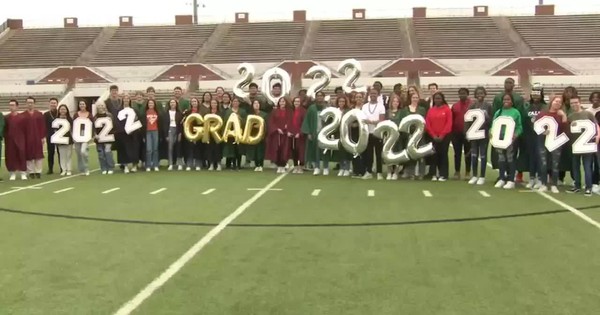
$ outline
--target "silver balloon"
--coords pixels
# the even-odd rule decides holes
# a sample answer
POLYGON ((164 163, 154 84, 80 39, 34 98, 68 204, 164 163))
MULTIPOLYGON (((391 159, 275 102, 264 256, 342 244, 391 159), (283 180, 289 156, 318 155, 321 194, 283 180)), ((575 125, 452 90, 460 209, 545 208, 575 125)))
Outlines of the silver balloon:
POLYGON ((332 107, 328 107, 320 112, 319 114, 321 122, 324 122, 328 120, 332 120, 329 124, 325 125, 320 131, 317 137, 318 143, 319 148, 326 150, 338 150, 340 140, 335 138, 333 134, 338 129, 342 116, 342 111, 338 108, 332 107))
POLYGON ((384 141, 382 152, 382 157, 383 161, 387 164, 403 164, 411 160, 407 150, 401 150, 399 153, 393 152, 393 149, 400 137, 399 129, 397 125, 390 120, 386 120, 378 123, 374 130, 374 135, 380 138, 384 141))
POLYGON ((249 97, 249 92, 245 92, 244 89, 252 83, 255 73, 255 69, 253 65, 249 63, 243 63, 238 66, 237 70, 239 74, 243 76, 240 80, 236 82, 233 88, 233 91, 236 96, 243 99, 249 97))
POLYGON ((427 144, 419 147, 419 143, 422 139, 425 127, 425 120, 421 115, 417 114, 411 114, 402 119, 399 125, 399 132, 409 133, 410 137, 408 141, 406 151, 407 149, 408 154, 412 160, 418 160, 434 153, 432 142, 427 144), (414 129, 413 133, 410 129, 414 129))
POLYGON ((364 93, 367 91, 366 86, 352 88, 360 76, 362 69, 360 63, 355 59, 347 59, 342 61, 338 67, 337 71, 345 75, 346 79, 342 87, 345 93, 350 94, 351 92, 364 93))
POLYGON ((321 91, 328 86, 331 80, 331 70, 327 67, 320 65, 316 65, 311 67, 305 75, 311 77, 316 81, 307 89, 307 95, 312 98, 315 98, 316 93, 321 91))
POLYGON ((369 135, 368 126, 365 121, 367 117, 361 110, 357 109, 352 109, 345 114, 341 119, 340 132, 340 141, 344 149, 355 157, 362 153, 366 150, 369 135), (357 122, 359 130, 359 136, 357 142, 352 141, 350 134, 350 130, 352 122, 357 122))
POLYGON ((262 81, 262 92, 268 99, 272 104, 276 104, 280 97, 284 96, 290 93, 291 89, 291 79, 289 73, 279 67, 275 67, 268 70, 263 74, 262 81), (271 81, 278 79, 281 81, 282 88, 282 92, 280 96, 273 96, 271 89, 272 89, 271 81))

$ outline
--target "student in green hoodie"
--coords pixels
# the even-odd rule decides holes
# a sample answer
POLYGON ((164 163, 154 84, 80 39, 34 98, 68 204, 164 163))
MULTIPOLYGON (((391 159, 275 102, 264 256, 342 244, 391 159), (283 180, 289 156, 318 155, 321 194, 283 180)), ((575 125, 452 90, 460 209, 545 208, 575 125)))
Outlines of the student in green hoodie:
MULTIPOLYGON (((500 117, 510 117, 515 123, 515 125, 510 145, 506 148, 494 148, 498 155, 499 179, 495 186, 497 188, 514 189, 515 183, 516 162, 514 152, 517 138, 522 134, 523 130, 521 115, 520 111, 514 107, 514 98, 512 94, 505 94, 502 99, 503 101, 503 107, 496 112, 494 116, 494 121, 500 117)), ((504 138, 508 130, 500 130, 500 139, 504 138)), ((495 128, 500 128, 504 129, 503 126, 494 126, 493 123, 492 130, 495 128)))
MULTIPOLYGON (((0 160, 2 156, 2 145, 4 132, 4 128, 5 124, 4 116, 1 112, 0 115, 0 160)), ((1 183, 2 179, 0 176, 0 181, 1 183)), ((1 169, 1 165, 0 167, 1 169)))
POLYGON ((182 111, 188 110, 190 107, 190 102, 189 100, 184 98, 183 95, 183 91, 181 87, 178 86, 174 88, 174 97, 177 101, 179 105, 179 110, 182 111))

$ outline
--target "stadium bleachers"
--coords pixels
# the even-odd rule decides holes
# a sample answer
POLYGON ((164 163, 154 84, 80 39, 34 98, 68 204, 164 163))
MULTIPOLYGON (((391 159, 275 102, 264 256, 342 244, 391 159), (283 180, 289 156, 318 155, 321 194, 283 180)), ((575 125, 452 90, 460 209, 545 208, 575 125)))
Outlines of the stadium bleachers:
POLYGON ((339 60, 348 58, 367 59, 394 59, 402 56, 402 51, 398 19, 386 19, 366 20, 352 20, 322 21, 319 28, 316 32, 311 57, 315 60, 339 60))
POLYGON ((168 64, 189 62, 191 58, 207 39, 215 29, 215 25, 179 25, 175 26, 152 26, 130 27, 120 27, 110 39, 99 51, 90 64, 96 66, 108 66, 145 65, 168 64))
POLYGON ((204 58, 207 63, 230 63, 253 62, 275 62, 294 58, 294 55, 302 48, 305 29, 305 22, 274 22, 272 23, 245 23, 233 24, 225 34, 220 39, 215 48, 208 52, 204 58))
POLYGON ((93 28, 56 28, 34 29, 26 29, 10 30, 11 36, 4 44, 0 45, 0 68, 38 68, 74 65, 77 59, 94 40, 103 28, 95 27, 93 28))
POLYGON ((557 57, 596 57, 600 56, 600 19, 600 15, 566 15, 564 16, 522 16, 509 18, 515 29, 534 51, 537 55, 557 57))
POLYGON ((423 55, 423 57, 457 59, 468 58, 478 59, 483 58, 505 58, 514 57, 515 53, 512 46, 501 33, 491 17, 457 17, 445 18, 421 18, 412 20, 416 35, 416 40, 423 55))
POLYGON ((26 110, 26 99, 29 95, 36 99, 36 109, 41 110, 46 110, 47 106, 48 100, 53 97, 60 99, 60 95, 49 93, 40 93, 38 94, 22 94, 14 95, 4 94, 0 94, 0 113, 9 111, 9 106, 8 104, 11 99, 15 99, 19 102, 19 106, 20 110, 26 110))

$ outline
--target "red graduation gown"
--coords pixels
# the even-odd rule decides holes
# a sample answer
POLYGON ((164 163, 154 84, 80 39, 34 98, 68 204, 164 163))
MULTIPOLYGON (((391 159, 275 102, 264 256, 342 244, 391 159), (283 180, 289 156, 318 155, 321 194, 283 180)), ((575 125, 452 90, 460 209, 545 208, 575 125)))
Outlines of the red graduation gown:
POLYGON ((25 129, 25 157, 27 161, 32 160, 44 159, 43 150, 43 144, 42 140, 46 138, 46 129, 44 117, 40 111, 35 110, 31 112, 26 111, 21 114, 24 118, 23 128, 25 129))
POLYGON ((270 113, 267 125, 267 131, 266 154, 265 156, 267 160, 274 161, 278 161, 278 155, 282 161, 288 161, 289 157, 289 151, 287 129, 287 122, 291 111, 275 109, 270 113), (283 134, 279 134, 278 130, 282 130, 283 134))
POLYGON ((9 172, 22 171, 26 171, 25 147, 24 116, 16 113, 14 114, 8 114, 5 118, 5 142, 5 163, 9 172))
POLYGON ((287 127, 289 132, 293 134, 293 137, 288 139, 289 145, 289 149, 291 153, 293 149, 298 150, 298 158, 303 165, 305 157, 306 135, 302 133, 301 129, 304 118, 306 114, 306 109, 302 106, 295 108, 288 117, 287 127), (299 138, 294 137, 299 134, 299 138))

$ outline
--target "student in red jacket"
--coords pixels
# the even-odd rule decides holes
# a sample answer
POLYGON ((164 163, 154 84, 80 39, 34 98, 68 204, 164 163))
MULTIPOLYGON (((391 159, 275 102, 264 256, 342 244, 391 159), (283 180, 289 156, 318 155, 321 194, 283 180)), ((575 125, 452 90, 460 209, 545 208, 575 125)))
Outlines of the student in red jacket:
POLYGON ((450 133, 452 129, 452 112, 442 92, 436 92, 432 97, 433 101, 433 105, 428 111, 425 119, 426 123, 425 128, 427 133, 433 140, 433 144, 435 152, 432 158, 429 173, 433 181, 446 181, 448 178, 448 150, 450 139, 450 133))
POLYGON ((464 116, 472 102, 469 96, 469 90, 463 87, 458 90, 459 97, 459 101, 452 106, 451 108, 453 120, 452 127, 452 134, 451 139, 454 151, 454 159, 455 173, 454 175, 455 179, 460 179, 461 162, 463 151, 464 149, 465 169, 465 178, 470 179, 471 164, 470 147, 470 142, 466 139, 464 125, 464 116))

